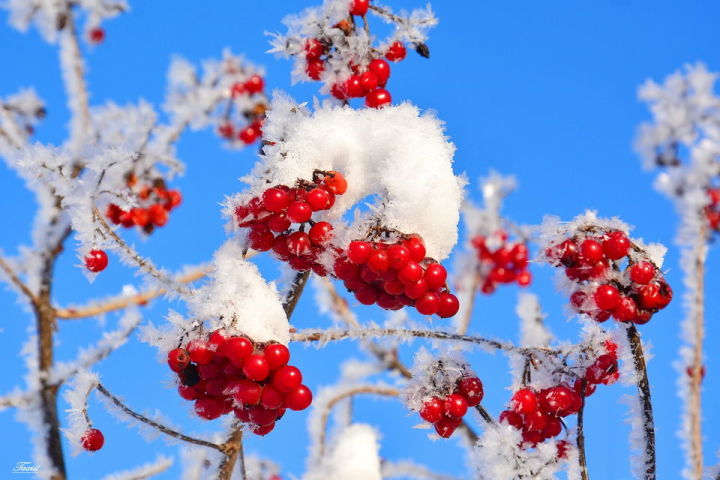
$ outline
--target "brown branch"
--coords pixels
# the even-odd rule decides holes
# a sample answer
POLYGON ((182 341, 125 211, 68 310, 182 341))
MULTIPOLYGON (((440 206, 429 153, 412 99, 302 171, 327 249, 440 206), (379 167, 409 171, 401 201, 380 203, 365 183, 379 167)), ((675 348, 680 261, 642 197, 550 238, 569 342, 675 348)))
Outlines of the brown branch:
POLYGON ((35 296, 31 290, 22 282, 18 276, 2 256, 0 256, 0 268, 5 272, 12 284, 13 284, 27 297, 31 304, 35 305, 37 304, 37 300, 35 296))
POLYGON ((396 397, 400 395, 400 391, 394 388, 386 387, 381 387, 369 385, 364 385, 342 392, 329 400, 325 406, 321 416, 321 428, 319 440, 319 447, 320 457, 324 454, 326 438, 326 433, 329 415, 333 407, 342 400, 361 394, 369 394, 396 397))
MULTIPOLYGON (((150 301, 165 294, 168 290, 164 288, 157 288, 133 295, 129 296, 119 296, 98 304, 93 305, 92 303, 87 306, 74 308, 56 308, 55 311, 57 318, 64 319, 78 319, 92 317, 133 306, 138 305, 145 305, 150 301)), ((174 281, 181 284, 191 283, 205 277, 209 272, 209 266, 202 266, 187 273, 176 277, 174 281)))
POLYGON ((125 405, 115 396, 105 388, 102 384, 98 383, 96 387, 99 392, 110 400, 115 405, 125 413, 139 421, 150 426, 167 435, 189 443, 215 449, 221 452, 225 452, 225 446, 216 444, 208 441, 188 436, 184 434, 152 420, 141 414, 136 412, 125 405))
POLYGON ((578 411, 577 424, 577 433, 576 440, 579 456, 579 464, 581 475, 581 480, 589 480, 589 476, 587 466, 585 447, 584 424, 584 419, 585 397, 587 386, 587 379, 583 378, 581 388, 580 396, 582 400, 578 411))
POLYGON ((639 397, 642 409, 643 424, 645 443, 645 467, 644 480, 655 480, 656 476, 656 462, 654 422, 651 399, 651 395, 645 360, 641 341, 639 333, 634 325, 627 326, 627 335, 630 345, 633 357, 635 370, 638 377, 637 384, 639 397))

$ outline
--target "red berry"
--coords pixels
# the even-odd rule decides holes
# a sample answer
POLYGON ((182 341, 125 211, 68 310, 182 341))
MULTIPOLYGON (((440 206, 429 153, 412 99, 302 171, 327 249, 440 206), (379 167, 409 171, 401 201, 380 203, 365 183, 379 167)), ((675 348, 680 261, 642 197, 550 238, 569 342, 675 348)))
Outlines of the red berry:
POLYGON ((324 71, 325 65, 324 61, 320 59, 307 59, 307 63, 305 71, 308 76, 313 80, 320 80, 322 72, 324 71))
POLYGON ((433 290, 440 288, 444 286, 447 278, 447 272, 445 268, 438 263, 432 263, 427 266, 423 277, 429 289, 433 290))
POLYGON ((531 283, 532 279, 532 274, 527 270, 522 270, 522 271, 518 273, 516 278, 518 285, 523 286, 527 286, 531 283))
POLYGON ((374 73, 370 71, 365 71, 367 72, 362 73, 359 78, 361 86, 366 93, 373 90, 379 86, 379 82, 377 77, 374 73))
POLYGON ((444 416, 434 424, 435 429, 438 435, 443 438, 449 438, 460 425, 463 421, 460 419, 444 416))
POLYGON ((275 242, 275 237, 272 232, 270 232, 267 226, 262 224, 254 226, 248 235, 249 244, 252 249, 260 252, 269 251, 273 246, 275 242))
POLYGON ((327 189, 331 192, 336 195, 342 195, 346 192, 348 187, 348 183, 344 175, 339 172, 335 171, 330 171, 328 176, 324 180, 324 184, 327 189))
POLYGON ((442 318, 448 318, 454 316, 459 310, 459 301, 455 295, 445 292, 439 294, 440 298, 440 305, 438 310, 437 315, 442 318))
POLYGON ((411 299, 416 300, 422 297, 426 294, 428 289, 425 281, 422 279, 413 284, 407 285, 406 284, 404 292, 407 297, 411 299))
POLYGON ((285 190, 275 187, 267 190, 263 193, 262 198, 264 208, 272 212, 279 212, 285 209, 289 204, 289 198, 288 194, 285 190))
POLYGON ((273 422, 272 424, 260 426, 261 425, 253 425, 251 429, 251 430, 255 435, 262 436, 266 435, 272 431, 274 429, 275 423, 273 422))
POLYGON ((554 417, 548 417, 547 423, 545 427, 542 432, 543 436, 546 438, 551 438, 556 436, 560 434, 562 430, 562 424, 558 418, 554 417))
POLYGON ((292 410, 298 411, 306 409, 312 402, 312 392, 306 385, 300 385, 298 388, 291 392, 284 395, 284 402, 287 407, 292 410))
POLYGON ((362 84, 361 79, 359 75, 351 75, 346 81, 345 91, 348 96, 352 98, 357 98, 361 97, 365 95, 366 91, 362 84))
POLYGON ((247 145, 248 145, 256 141, 261 134, 260 129, 252 125, 250 125, 239 131, 238 135, 238 139, 247 145))
MULTIPOLYGON (((588 397, 594 393, 596 389, 596 384, 588 382, 585 382, 585 390, 584 397, 588 397)), ((578 395, 582 395, 583 379, 577 378, 574 383, 573 389, 578 395)))
POLYGON ((374 74, 377 78, 380 85, 384 85, 387 81, 390 75, 390 67, 388 63, 384 60, 380 59, 375 59, 370 62, 368 66, 368 70, 374 74))
POLYGON ((596 304, 601 310, 610 311, 616 307, 620 299, 620 294, 617 288, 612 285, 607 284, 605 285, 600 285, 596 290, 593 296, 596 304))
POLYGON ((369 0, 352 0, 350 11, 351 15, 361 16, 365 16, 369 8, 369 0))
POLYGON ((419 413, 421 417, 426 421, 430 423, 435 423, 443 417, 444 405, 442 401, 437 397, 433 397, 424 402, 421 409, 419 413))
POLYGON ((467 405, 473 407, 479 405, 484 395, 484 391, 482 383, 480 379, 474 376, 466 376, 461 379, 458 384, 457 392, 467 400, 467 405))
POLYGON ((366 286, 360 289, 355 292, 355 297, 361 304, 366 305, 370 305, 374 304, 377 300, 379 293, 377 289, 370 285, 366 285, 366 286))
POLYGON ((233 381, 226 387, 225 392, 233 396, 234 400, 239 404, 247 406, 256 405, 260 402, 262 393, 262 387, 257 383, 247 379, 240 379, 242 380, 233 381))
POLYGON ((608 235, 602 244, 603 251, 607 257, 613 260, 617 260, 626 256, 630 250, 631 244, 627 236, 622 231, 614 231, 608 235))
POLYGON ((290 354, 288 348, 284 345, 278 343, 274 343, 265 347, 263 353, 271 370, 275 370, 287 364, 290 358, 290 354))
MULTIPOLYGON (((283 404, 283 396, 281 392, 280 392, 270 384, 266 384, 263 388, 260 402, 263 407, 274 410, 280 408, 283 404)), ((273 417, 273 422, 275 419, 273 417)))
POLYGON ((279 233, 287 230, 290 228, 291 224, 290 220, 287 218, 287 214, 285 212, 281 212, 272 215, 267 222, 267 225, 270 231, 279 233))
POLYGON ((178 386, 178 392, 181 398, 188 400, 194 400, 200 397, 201 393, 196 386, 187 386, 182 384, 178 386))
POLYGON ((415 307, 420 314, 425 315, 432 315, 438 312, 440 305, 440 297, 437 293, 429 292, 424 295, 415 302, 415 307))
POLYGON ((523 424, 523 419, 521 415, 511 410, 506 410, 500 413, 499 420, 501 423, 505 423, 514 427, 518 429, 522 428, 523 424))
POLYGON ((389 269, 390 265, 389 258, 387 252, 383 250, 378 249, 373 251, 369 256, 367 262, 367 266, 374 272, 379 274, 385 272, 389 269))
POLYGON ((262 77, 258 75, 253 75, 245 82, 244 86, 246 91, 251 94, 259 93, 263 90, 264 86, 264 81, 262 77))
POLYGON ((224 409, 224 405, 223 401, 212 397, 202 397, 195 400, 194 408, 197 415, 202 418, 208 420, 212 420, 221 416, 224 409))
POLYGON ((252 342, 245 337, 231 337, 224 342, 218 352, 221 355, 228 358, 233 365, 237 367, 241 367, 246 359, 249 358, 253 351, 254 347, 252 342))
POLYGON ((629 322, 633 320, 637 315, 637 307, 635 303, 632 298, 625 296, 621 295, 619 299, 615 308, 613 309, 612 314, 615 319, 621 322, 629 322))
POLYGON ((291 392, 299 388, 302 383, 302 375, 299 369, 293 366, 281 366, 274 374, 272 378, 272 385, 279 391, 285 393, 291 392))
POLYGON ((367 93, 365 105, 370 108, 379 108, 386 105, 390 104, 392 100, 390 93, 386 90, 382 88, 378 88, 367 93))
POLYGON ((85 257, 85 263, 86 267, 89 271, 97 273, 103 270, 107 267, 108 263, 108 259, 107 255, 104 250, 92 249, 85 257))
POLYGON ((322 188, 315 188, 310 190, 306 196, 305 200, 310 206, 313 211, 317 211, 327 209, 330 198, 328 191, 322 188))
POLYGON ((543 390, 537 395, 539 403, 539 407, 542 412, 549 415, 558 416, 566 416, 572 413, 576 413, 580 405, 579 397, 577 393, 564 385, 554 387, 543 390))
POLYGON ((597 241, 593 239, 588 238, 583 241, 580 246, 580 250, 581 256, 585 263, 590 264, 595 264, 603 259, 603 248, 601 244, 597 241))
POLYGON ((523 417, 523 426, 526 431, 541 432, 544 430, 548 422, 549 416, 537 409, 536 411, 524 414, 523 417))
POLYGON ((390 61, 397 62, 403 60, 406 56, 407 52, 405 47, 402 42, 394 41, 388 48, 385 54, 385 58, 390 61))
POLYGON ((244 361, 243 368, 243 373, 248 379, 256 381, 261 381, 266 379, 270 372, 270 367, 268 362, 264 355, 257 354, 253 354, 244 361))
POLYGON ((425 259, 426 251, 425 245, 421 239, 417 237, 412 237, 405 242, 405 246, 410 250, 411 255, 411 259, 417 262, 421 262, 425 259))
POLYGON ((388 248, 387 253, 389 260, 391 268, 398 270, 405 266, 405 265, 410 259, 410 252, 405 246, 399 245, 393 245, 388 248))
POLYGON ((214 356, 214 352, 210 348, 210 347, 206 342, 199 340, 193 340, 189 342, 187 349, 191 360, 192 361, 199 365, 210 363, 214 356))
POLYGON ((292 255, 299 256, 303 255, 307 253, 311 250, 311 241, 309 236, 306 232, 298 231, 289 235, 287 239, 287 246, 288 250, 292 255))
POLYGON ((557 443, 557 454, 558 458, 564 459, 567 458, 567 453, 569 449, 569 444, 566 440, 562 440, 557 443))
POLYGON ((531 413, 537 410, 538 406, 538 400, 536 395, 530 388, 523 388, 514 393, 511 399, 511 409, 517 413, 524 414, 531 413))
POLYGON ((317 39, 312 38, 306 41, 305 46, 306 58, 309 60, 316 60, 320 58, 325 52, 325 48, 324 44, 317 39))
MULTIPOLYGON (((406 285, 414 285, 423 278, 424 273, 422 268, 419 263, 413 261, 409 261, 398 271, 398 280, 406 285)), ((427 289, 427 284, 424 280, 424 284, 427 289)))
POLYGON ((654 265, 650 262, 646 261, 641 261, 636 263, 630 267, 630 277, 632 281, 638 284, 644 285, 649 283, 654 278, 655 274, 655 269, 654 265))
POLYGON ((449 394, 445 399, 443 403, 443 410, 445 414, 450 417, 457 418, 462 418, 466 413, 468 408, 468 404, 466 399, 462 396, 458 394, 449 394))
POLYGON ((302 223, 307 222, 311 218, 312 214, 312 209, 308 203, 301 201, 294 201, 288 206, 287 213, 289 219, 294 223, 302 223))
POLYGON ((97 27, 90 30, 88 36, 90 42, 94 44, 99 44, 103 42, 105 38, 105 32, 103 28, 97 27))
POLYGON ((349 244, 347 256, 350 261, 355 264, 362 264, 366 263, 369 257, 373 250, 369 243, 361 241, 353 241, 349 244))
POLYGON ((587 380, 590 384, 601 384, 609 385, 613 383, 618 379, 619 375, 617 357, 613 354, 605 354, 598 357, 592 365, 587 370, 585 375, 587 380))
POLYGON ((253 424, 260 426, 264 426, 268 425, 273 424, 276 419, 276 411, 268 409, 262 406, 255 406, 248 409, 248 414, 250 419, 253 424))
POLYGON ((177 372, 181 371, 188 365, 190 361, 190 357, 188 353, 185 349, 181 348, 177 348, 172 350, 168 353, 168 363, 172 371, 177 372))
POLYGON ((319 222, 312 226, 308 234, 310 241, 314 244, 319 246, 325 244, 331 237, 333 228, 331 224, 327 222, 319 222))
POLYGON ((84 432, 81 438, 81 443, 83 448, 88 451, 96 451, 102 448, 104 444, 104 437, 103 433, 99 430, 94 428, 90 428, 84 432))

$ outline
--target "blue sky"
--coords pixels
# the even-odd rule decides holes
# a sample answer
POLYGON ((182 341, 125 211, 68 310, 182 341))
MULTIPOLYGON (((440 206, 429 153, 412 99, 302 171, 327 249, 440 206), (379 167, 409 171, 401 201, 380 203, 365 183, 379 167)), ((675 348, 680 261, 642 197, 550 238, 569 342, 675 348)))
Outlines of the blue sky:
MULTIPOLYGON (((636 100, 637 87, 647 78, 659 79, 688 62, 705 61, 711 70, 720 70, 719 4, 697 0, 611 0, 603 2, 500 2, 440 1, 432 5, 441 22, 430 34, 431 60, 412 55, 395 69, 390 84, 395 101, 411 100, 422 108, 436 111, 457 147, 456 169, 474 180, 492 169, 517 175, 521 188, 506 203, 505 214, 520 223, 539 223, 545 213, 569 218, 591 207, 604 216, 618 216, 636 227, 635 236, 672 245, 677 220, 670 203, 652 190, 652 174, 643 171, 631 145, 638 123, 648 119, 647 109, 636 100)), ((301 1, 269 2, 259 0, 199 2, 157 0, 153 2, 132 2, 132 12, 106 24, 107 41, 88 52, 88 77, 94 105, 110 100, 122 104, 143 98, 158 106, 162 102, 167 64, 178 53, 194 62, 219 55, 226 45, 268 68, 268 87, 286 90, 299 100, 312 100, 316 85, 290 86, 290 62, 268 56, 265 32, 282 30, 281 18, 310 4, 301 1)), ((237 153, 223 149, 211 131, 188 135, 180 142, 178 153, 188 166, 187 174, 176 182, 186 198, 169 223, 146 243, 129 234, 140 250, 168 269, 203 262, 225 238, 218 202, 241 187, 237 180, 253 163, 252 151, 237 153)), ((34 30, 25 36, 5 26, 0 27, 0 97, 31 84, 47 102, 49 115, 38 131, 39 141, 59 143, 66 136, 67 115, 55 49, 42 42, 34 30)), ((678 478, 682 463, 677 435, 680 408, 673 365, 677 355, 681 302, 677 300, 640 329, 654 356, 649 369, 657 418, 659 478, 678 478)), ((189 407, 169 385, 170 374, 153 349, 134 340, 99 366, 105 385, 137 409, 159 410, 188 431, 204 431, 209 425, 189 417, 189 407)), ((461 474, 466 467, 455 441, 430 442, 423 432, 409 428, 418 421, 398 404, 387 401, 358 400, 357 419, 379 426, 383 433, 383 457, 423 459, 437 471, 461 474)), ((633 389, 617 386, 601 388, 588 402, 586 433, 591 477, 599 479, 631 479, 627 451, 626 407, 618 401, 633 389)), ((154 459, 155 452, 176 453, 178 448, 157 439, 148 446, 136 430, 125 429, 93 402, 90 409, 96 424, 106 432, 106 447, 96 455, 83 454, 68 461, 71 478, 90 479, 154 459)), ((107 295, 134 281, 133 273, 115 263, 89 286, 69 252, 60 259, 55 296, 59 305, 107 295)), ((0 207, 5 221, 0 246, 8 254, 28 241, 34 203, 17 177, 0 166, 0 207)), ((247 447, 281 464, 284 472, 301 475, 306 447, 305 414, 288 414, 270 437, 248 441, 247 447)), ((1 383, 3 392, 20 382, 22 364, 18 354, 31 322, 6 290, 1 291, 0 349, 6 372, 1 383)), ((505 287, 491 297, 480 297, 472 332, 517 341, 516 287, 505 287)), ((296 346, 292 353, 314 389, 338 377, 337 362, 360 353, 347 342, 321 351, 296 346)), ((486 385, 486 407, 496 416, 509 396, 509 378, 503 356, 478 353, 470 359, 486 385)), ((541 296, 551 329, 563 338, 574 339, 578 327, 563 316, 564 297, 554 290, 550 268, 536 268, 532 291, 541 296)), ((0 413, 3 446, 0 450, 0 474, 8 472, 17 461, 31 459, 29 435, 10 410, 0 413)), ((718 345, 720 302, 710 293, 707 307, 708 361, 704 400, 707 407, 720 402, 718 345)), ((57 356, 64 360, 99 336, 104 326, 94 319, 61 323, 57 356)), ((705 408, 706 462, 715 465, 720 444, 720 417, 713 408, 705 408)), ((329 320, 318 316, 310 295, 302 300, 293 322, 299 328, 328 326, 329 320)), ((666 260, 667 277, 678 293, 682 291, 677 250, 672 246, 666 260)), ((710 252, 708 292, 717 291, 719 262, 714 247, 710 252)), ((148 321, 159 322, 170 306, 163 301, 144 309, 148 321)), ((383 313, 374 308, 358 308, 361 319, 383 321, 383 313)), ((278 275, 272 260, 260 259, 263 270, 270 277, 278 275)), ((398 0, 391 5, 410 8, 417 2, 398 0)), ((177 478, 177 467, 161 478, 177 478)), ((472 185, 468 196, 478 199, 478 191, 472 185)))

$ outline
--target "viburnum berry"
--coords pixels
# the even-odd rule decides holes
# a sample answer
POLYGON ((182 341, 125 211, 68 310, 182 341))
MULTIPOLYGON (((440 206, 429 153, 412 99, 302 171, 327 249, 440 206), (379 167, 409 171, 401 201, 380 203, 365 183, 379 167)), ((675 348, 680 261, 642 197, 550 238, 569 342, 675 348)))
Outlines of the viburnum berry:
POLYGON ((419 413, 421 417, 425 420, 430 423, 435 423, 443 417, 444 411, 444 403, 437 397, 432 397, 424 402, 421 409, 419 413))
POLYGON ((352 98, 358 98, 364 96, 367 90, 363 87, 360 75, 352 75, 346 80, 345 87, 345 91, 347 95, 352 98))
POLYGON ((107 267, 108 263, 108 258, 106 253, 104 250, 96 249, 91 249, 85 257, 85 265, 88 270, 95 273, 102 271, 107 267))
POLYGON ((312 209, 309 204, 303 201, 294 201, 288 206, 287 211, 288 218, 294 223, 302 223, 307 222, 311 218, 312 214, 312 209))
POLYGON ((392 100, 390 93, 386 90, 382 88, 377 88, 367 93, 365 105, 370 108, 379 108, 386 105, 390 104, 392 100))
POLYGON ((325 68, 325 62, 319 59, 308 59, 305 71, 308 76, 309 77, 314 80, 320 80, 321 75, 325 68))
POLYGON ((579 410, 582 401, 575 391, 563 385, 559 385, 551 388, 542 390, 537 396, 539 409, 546 414, 556 416, 566 416, 575 413, 579 410))
POLYGON ((368 71, 372 72, 377 78, 380 86, 385 85, 390 75, 390 66, 385 60, 379 59, 374 59, 369 63, 368 67, 368 71))
POLYGON ((547 425, 549 419, 549 415, 539 410, 535 410, 537 411, 530 412, 523 415, 523 426, 526 431, 541 432, 544 430, 547 425))
POLYGON ((443 403, 443 410, 445 414, 450 417, 457 418, 462 418, 466 413, 468 408, 468 404, 466 399, 462 396, 458 394, 449 394, 445 399, 443 403))
POLYGON ((439 294, 440 300, 440 304, 437 313, 438 316, 442 318, 448 318, 454 316, 459 310, 460 305, 457 297, 453 294, 446 292, 442 292, 439 294))
POLYGON ((274 188, 271 188, 262 193, 262 200, 264 208, 272 212, 280 212, 288 206, 290 200, 287 191, 278 187, 274 188))
POLYGON ((379 81, 377 77, 372 71, 367 71, 362 73, 359 77, 360 84, 364 91, 364 92, 368 92, 373 90, 379 86, 379 81))
POLYGON ((385 54, 386 59, 394 62, 398 62, 402 60, 406 57, 407 52, 405 47, 403 43, 398 41, 394 41, 388 48, 385 54))
POLYGON ((290 358, 290 354, 288 348, 284 345, 278 343, 274 343, 265 347, 263 353, 267 361, 271 371, 274 371, 287 364, 290 358))
POLYGON ((617 260, 626 256, 629 251, 631 246, 630 241, 624 233, 620 231, 614 231, 609 234, 602 244, 603 251, 607 257, 613 260, 617 260))
POLYGON ((307 40, 304 47, 306 59, 311 60, 316 60, 320 58, 325 52, 325 46, 322 42, 314 38, 312 38, 307 40))
POLYGON ((243 364, 243 373, 248 379, 256 381, 261 381, 267 378, 270 372, 270 367, 268 362, 264 355, 257 354, 253 354, 246 359, 243 364))
POLYGON ((183 370, 189 364, 190 360, 189 354, 186 349, 181 348, 177 348, 172 350, 168 354, 168 364, 173 372, 179 372, 183 370))
POLYGON ((346 192, 348 187, 348 183, 344 175, 339 172, 334 171, 330 171, 324 180, 324 184, 327 189, 336 195, 342 195, 346 192))
POLYGON ((256 435, 260 436, 264 436, 271 432, 274 428, 276 423, 272 423, 267 425, 253 425, 251 429, 252 432, 256 435))
POLYGON ((293 391, 300 387, 302 383, 302 375, 299 369, 293 366, 286 365, 279 368, 274 374, 272 378, 272 382, 275 388, 281 392, 288 393, 293 391))
POLYGON ((316 211, 323 210, 327 208, 330 200, 330 195, 326 189, 322 188, 314 188, 307 193, 305 200, 307 204, 311 207, 312 211, 316 211))
POLYGON ((242 380, 233 381, 226 389, 227 392, 231 393, 237 403, 247 406, 258 405, 261 399, 263 387, 256 382, 246 379, 240 379, 242 380))
POLYGON ((199 340, 192 340, 187 347, 191 361, 199 365, 206 364, 212 360, 214 353, 206 342, 199 340))
POLYGON ((511 407, 514 412, 521 414, 527 414, 536 411, 538 407, 538 400, 535 392, 528 388, 524 388, 515 392, 511 399, 511 407))
POLYGON ((369 4, 370 0, 351 0, 351 4, 350 13, 351 15, 360 16, 365 16, 369 8, 369 4))
POLYGON ((227 358, 237 367, 241 367, 246 359, 249 358, 253 351, 254 347, 252 342, 245 337, 233 337, 226 340, 222 345, 218 351, 219 354, 227 358))
POLYGON ((91 29, 88 34, 88 38, 91 44, 98 44, 102 43, 105 39, 106 34, 104 29, 99 27, 91 29))
POLYGON ((238 131, 237 138, 247 145, 248 145, 254 142, 260 137, 261 133, 259 127, 252 125, 250 125, 238 131))
POLYGON ((595 264, 603 259, 604 254, 602 245, 598 241, 589 238, 584 240, 580 246, 580 251, 581 257, 583 261, 589 264, 595 264))
POLYGON ((224 406, 222 401, 216 398, 211 397, 202 397, 195 400, 194 409, 197 415, 202 418, 208 420, 212 420, 218 418, 223 414, 224 406))
POLYGON ((331 237, 333 228, 331 224, 327 222, 319 222, 313 225, 308 233, 308 236, 311 242, 316 245, 322 245, 326 243, 331 237))
POLYGON ((432 263, 426 267, 423 278, 430 289, 436 289, 440 288, 444 286, 447 278, 447 272, 445 268, 441 265, 437 263, 432 263))
POLYGON ((299 411, 306 409, 312 402, 312 393, 309 388, 304 385, 300 385, 298 388, 284 395, 284 402, 288 409, 299 411))
POLYGON ((593 297, 598 307, 602 310, 611 311, 617 306, 620 299, 620 294, 618 290, 615 286, 607 284, 608 285, 600 285, 596 290, 593 297))
POLYGON ((458 393, 466 399, 468 406, 473 407, 478 405, 482 400, 484 393, 482 382, 478 377, 472 376, 464 376, 458 383, 458 393))
POLYGON ((630 277, 633 282, 643 285, 647 284, 654 278, 656 269, 654 265, 647 261, 642 261, 632 265, 630 268, 630 277))
POLYGON ((523 417, 518 413, 514 411, 510 410, 506 410, 500 413, 499 420, 501 423, 505 423, 519 429, 523 426, 523 417))
POLYGON ((259 75, 252 75, 244 84, 245 89, 248 93, 253 94, 259 93, 263 90, 264 86, 264 82, 263 78, 259 75))
POLYGON ((449 438, 460 425, 463 421, 461 419, 445 416, 444 415, 441 419, 434 423, 435 430, 440 437, 445 438, 449 438))
POLYGON ((80 440, 83 448, 87 451, 93 452, 99 450, 103 447, 104 443, 104 437, 103 433, 99 430, 95 428, 90 428, 84 432, 80 440))
POLYGON ((428 292, 421 297, 416 301, 415 306, 419 313, 423 315, 432 315, 437 313, 440 307, 440 296, 436 293, 432 292, 428 292))

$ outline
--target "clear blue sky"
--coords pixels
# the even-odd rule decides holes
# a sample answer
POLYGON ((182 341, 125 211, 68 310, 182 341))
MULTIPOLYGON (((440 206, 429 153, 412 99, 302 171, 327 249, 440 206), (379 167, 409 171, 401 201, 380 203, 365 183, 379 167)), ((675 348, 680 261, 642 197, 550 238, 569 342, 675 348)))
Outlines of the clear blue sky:
MULTIPOLYGON (((410 100, 425 109, 437 110, 457 148, 456 166, 474 180, 492 168, 518 177, 521 189, 509 199, 505 212, 519 223, 539 223, 544 213, 569 218, 587 208, 597 208, 602 216, 622 216, 646 240, 671 244, 677 223, 671 204, 651 189, 652 175, 643 171, 631 145, 637 125, 648 118, 647 109, 636 100, 637 86, 647 78, 661 79, 687 62, 705 61, 711 70, 720 70, 720 6, 709 1, 630 0, 563 2, 438 1, 433 5, 441 24, 430 35, 431 60, 412 55, 395 69, 390 85, 395 101, 410 100)), ((133 12, 107 23, 107 42, 89 53, 89 81, 94 105, 110 99, 121 104, 144 98, 158 106, 162 101, 167 63, 177 53, 196 62, 219 54, 226 45, 268 68, 268 86, 286 90, 300 100, 311 100, 315 86, 289 86, 289 62, 270 57, 264 32, 281 30, 280 18, 309 4, 305 2, 229 1, 202 2, 157 0, 152 2, 132 1, 133 12)), ((222 149, 213 133, 203 132, 184 137, 178 153, 188 165, 187 175, 176 182, 186 201, 172 216, 170 223, 138 247, 168 269, 203 262, 225 237, 217 203, 240 187, 236 180, 253 162, 252 152, 235 153, 222 149)), ((32 84, 47 102, 49 115, 37 134, 42 142, 62 142, 67 118, 55 49, 43 43, 35 31, 25 36, 3 25, 0 29, 0 96, 32 84)), ((657 419, 659 479, 678 478, 682 463, 677 436, 679 407, 672 364, 677 358, 681 301, 677 301, 641 329, 655 356, 649 366, 657 419)), ((152 348, 134 341, 100 365, 104 383, 136 409, 158 409, 191 432, 208 427, 188 414, 189 406, 168 385, 171 376, 152 348)), ((420 458, 439 471, 459 474, 464 471, 464 457, 453 441, 429 442, 422 431, 410 429, 418 420, 396 403, 359 400, 356 418, 380 426, 384 434, 382 454, 389 459, 420 458)), ((615 386, 601 388, 588 402, 587 439, 590 473, 594 479, 628 479, 626 408, 618 399, 633 390, 615 386)), ((136 431, 120 426, 93 401, 90 410, 96 424, 107 433, 103 451, 68 459, 71 478, 93 480, 113 470, 128 468, 153 459, 156 451, 176 455, 177 449, 158 439, 148 447, 136 431)), ((9 254, 28 240, 34 203, 17 178, 4 166, 0 167, 0 208, 4 219, 0 247, 9 254)), ((282 465, 284 472, 299 475, 304 471, 306 414, 288 414, 270 437, 248 441, 248 451, 261 453, 282 465)), ((111 258, 111 267, 89 286, 69 253, 60 260, 56 297, 60 305, 113 293, 134 277, 111 258)), ((5 372, 0 391, 5 391, 20 383, 22 364, 17 356, 31 321, 5 289, 1 291, 0 351, 5 372)), ((720 312, 717 250, 711 250, 708 285, 708 364, 704 400, 706 407, 720 403, 718 345, 720 312)), ((515 287, 506 287, 491 297, 480 298, 473 332, 516 340, 515 287)), ((319 351, 295 347, 292 353, 314 389, 337 378, 336 361, 358 353, 353 345, 344 344, 319 351)), ((0 477, 9 473, 16 461, 31 460, 29 434, 10 410, 0 413, 0 477)), ((509 394, 504 388, 510 382, 503 356, 473 355, 472 364, 487 386, 486 407, 497 416, 509 394)), ((553 288, 551 270, 535 268, 536 280, 531 290, 541 295, 551 328, 563 337, 575 339, 576 325, 562 317, 563 298, 553 288)), ((68 359, 78 347, 92 343, 104 329, 99 321, 87 320, 61 323, 57 357, 68 359)), ((720 417, 716 408, 705 408, 706 462, 714 465, 720 443, 720 417)), ((304 298, 293 320, 297 327, 328 326, 328 319, 318 317, 310 297, 304 298)), ((678 293, 682 291, 677 249, 671 248, 667 260, 668 278, 678 293)), ((160 322, 169 305, 162 302, 144 309, 148 320, 160 322)), ((379 310, 365 307, 358 310, 364 320, 384 320, 379 310)), ((261 261, 269 277, 278 274, 271 261, 261 261)), ((392 5, 408 7, 417 4, 410 0, 397 0, 392 5)), ((177 478, 177 467, 161 478, 177 478)), ((474 187, 469 196, 479 198, 474 187)))

